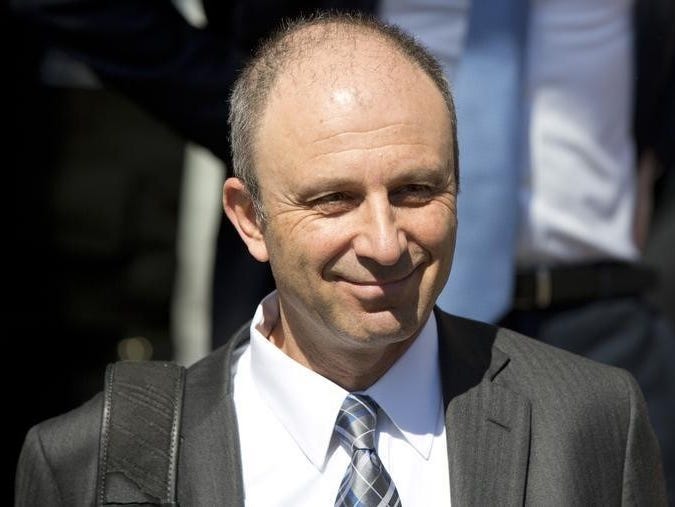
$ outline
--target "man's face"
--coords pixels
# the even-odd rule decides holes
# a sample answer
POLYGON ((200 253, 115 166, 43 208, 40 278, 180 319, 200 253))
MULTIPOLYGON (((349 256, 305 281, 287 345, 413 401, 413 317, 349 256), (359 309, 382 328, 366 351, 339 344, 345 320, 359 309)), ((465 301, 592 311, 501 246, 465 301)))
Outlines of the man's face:
POLYGON ((400 344, 418 332, 426 320, 449 273, 455 241, 456 209, 450 120, 443 98, 430 79, 405 61, 399 61, 382 75, 358 68, 324 79, 318 78, 321 66, 314 67, 312 79, 299 72, 278 81, 264 115, 257 140, 256 163, 266 221, 261 227, 263 241, 258 260, 269 258, 279 293, 283 325, 305 346, 344 349, 372 348, 400 344))

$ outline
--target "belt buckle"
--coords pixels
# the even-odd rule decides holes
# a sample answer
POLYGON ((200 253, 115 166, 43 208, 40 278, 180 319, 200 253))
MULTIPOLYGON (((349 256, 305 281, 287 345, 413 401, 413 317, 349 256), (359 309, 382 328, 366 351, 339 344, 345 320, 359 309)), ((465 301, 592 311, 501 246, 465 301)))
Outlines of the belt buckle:
POLYGON ((544 309, 550 307, 552 300, 552 279, 550 270, 544 267, 538 267, 535 276, 535 306, 539 309, 544 309))

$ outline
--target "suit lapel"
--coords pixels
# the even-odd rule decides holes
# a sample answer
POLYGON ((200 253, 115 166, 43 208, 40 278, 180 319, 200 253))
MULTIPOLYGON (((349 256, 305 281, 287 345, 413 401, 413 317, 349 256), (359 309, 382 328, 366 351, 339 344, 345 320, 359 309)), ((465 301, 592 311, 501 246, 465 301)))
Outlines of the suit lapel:
POLYGON ((210 355, 189 370, 186 385, 185 402, 178 475, 178 493, 180 505, 217 505, 244 506, 244 495, 238 429, 233 398, 231 375, 234 349, 249 339, 247 324, 218 351, 210 355))
POLYGON ((524 501, 530 436, 530 401, 500 383, 500 376, 508 376, 509 357, 493 346, 498 328, 458 318, 436 311, 439 330, 439 345, 446 412, 446 424, 452 501, 454 505, 522 505, 524 501))

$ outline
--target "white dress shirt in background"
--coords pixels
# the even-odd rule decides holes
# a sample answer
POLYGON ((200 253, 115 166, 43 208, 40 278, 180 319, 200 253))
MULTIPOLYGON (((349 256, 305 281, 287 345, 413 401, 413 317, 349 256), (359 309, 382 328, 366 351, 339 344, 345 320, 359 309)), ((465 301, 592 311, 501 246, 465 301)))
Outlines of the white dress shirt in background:
POLYGON ((638 255, 633 233, 636 186, 635 149, 632 134, 633 63, 632 0, 541 0, 531 2, 528 36, 528 58, 525 96, 530 118, 529 137, 524 136, 525 161, 521 199, 521 229, 518 257, 520 265, 551 265, 607 259, 635 260, 638 255))
MULTIPOLYGON (((240 439, 246 506, 333 507, 339 486, 351 458, 332 435, 338 412, 348 392, 334 383, 299 364, 266 340, 279 316, 276 292, 272 293, 259 306, 251 324, 251 342, 239 349, 234 372, 234 396, 240 439)), ((395 483, 403 505, 407 507, 450 506, 449 474, 438 353, 436 320, 432 315, 411 347, 366 393, 379 404, 376 444, 378 454, 395 483)))

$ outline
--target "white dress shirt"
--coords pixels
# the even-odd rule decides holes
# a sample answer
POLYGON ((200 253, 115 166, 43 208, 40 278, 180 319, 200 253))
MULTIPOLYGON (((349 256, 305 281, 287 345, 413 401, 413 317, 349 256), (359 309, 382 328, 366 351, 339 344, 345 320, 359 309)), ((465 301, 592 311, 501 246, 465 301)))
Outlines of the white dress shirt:
MULTIPOLYGON (((335 422, 340 408, 348 392, 336 384, 299 364, 266 339, 279 317, 277 295, 274 291, 259 306, 251 324, 251 342, 239 349, 234 371, 234 399, 238 422, 246 506, 333 506, 339 487, 351 458, 333 436, 335 422)), ((404 355, 375 384, 364 392, 379 404, 376 444, 378 454, 394 482, 404 506, 450 506, 449 474, 439 365, 436 321, 432 314, 421 333, 404 355)))

